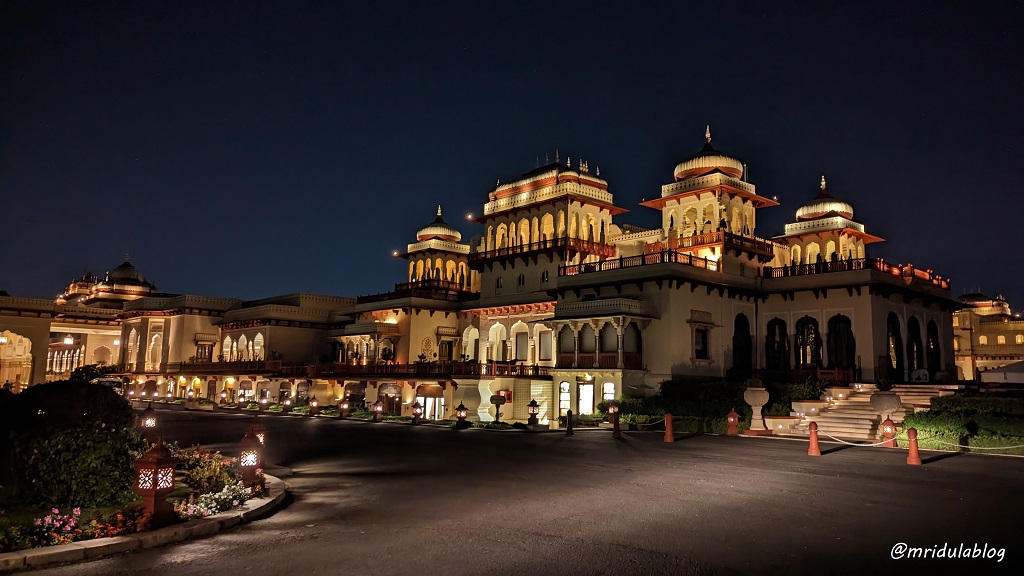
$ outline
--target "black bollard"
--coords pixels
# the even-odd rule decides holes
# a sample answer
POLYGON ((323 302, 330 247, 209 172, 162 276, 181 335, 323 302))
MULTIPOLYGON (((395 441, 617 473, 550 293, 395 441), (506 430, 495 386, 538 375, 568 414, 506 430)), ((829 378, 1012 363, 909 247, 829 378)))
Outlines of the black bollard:
POLYGON ((573 412, 570 410, 566 410, 566 430, 565 435, 570 436, 574 435, 573 426, 573 412))

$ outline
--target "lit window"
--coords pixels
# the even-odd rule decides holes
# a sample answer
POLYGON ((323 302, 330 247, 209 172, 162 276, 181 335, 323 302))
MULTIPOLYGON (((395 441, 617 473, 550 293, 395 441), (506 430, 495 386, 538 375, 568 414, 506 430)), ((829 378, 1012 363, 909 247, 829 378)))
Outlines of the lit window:
POLYGON ((953 321, 953 325, 954 327, 958 327, 959 325, 959 317, 956 315, 954 315, 952 321, 953 321))
POLYGON ((709 329, 705 328, 698 328, 694 330, 694 338, 693 351, 695 359, 709 359, 709 329))
POLYGON ((1006 340, 1004 335, 1001 335, 997 336, 997 344, 999 344, 1001 345, 1006 343, 1006 340))
POLYGON ((988 341, 987 336, 979 336, 979 344, 982 345, 987 345, 988 341))
POLYGON ((571 405, 570 402, 569 382, 564 381, 559 384, 559 416, 565 416, 571 405))
POLYGON ((606 401, 614 400, 615 394, 615 384, 612 382, 607 382, 603 384, 603 390, 602 399, 606 401))
POLYGON ((955 338, 953 342, 953 347, 955 351, 958 351, 960 347, 959 346, 959 339, 957 338, 955 338))
POLYGON ((1024 344, 1024 334, 1017 334, 1015 338, 1016 345, 1017 344, 1024 344))

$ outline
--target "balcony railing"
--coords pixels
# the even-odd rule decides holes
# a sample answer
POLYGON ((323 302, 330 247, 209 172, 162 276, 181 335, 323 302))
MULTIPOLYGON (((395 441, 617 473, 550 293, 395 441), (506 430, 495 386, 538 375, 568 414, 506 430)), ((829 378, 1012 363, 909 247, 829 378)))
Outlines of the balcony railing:
MULTIPOLYGON (((598 353, 559 353, 557 357, 558 368, 565 369, 592 369, 596 368, 607 369, 617 369, 619 352, 600 352, 598 353)), ((623 369, 642 369, 642 354, 622 352, 623 369)))
POLYGON ((559 267, 559 276, 571 276, 586 273, 628 268, 666 263, 677 263, 713 271, 717 271, 718 267, 717 261, 694 256, 690 254, 669 250, 640 255, 606 260, 600 262, 579 264, 563 266, 559 267))
POLYGON ((168 363, 168 371, 179 371, 193 373, 234 373, 243 374, 276 373, 281 371, 284 364, 281 360, 267 361, 236 361, 214 362, 194 362, 184 361, 176 366, 172 363, 168 363))
POLYGON ((945 290, 949 290, 949 279, 941 277, 930 270, 920 270, 909 264, 905 265, 894 265, 886 263, 882 259, 866 258, 861 258, 777 267, 764 267, 762 275, 766 277, 779 278, 856 270, 873 269, 909 280, 916 279, 931 283, 945 290))
POLYGON ((436 279, 430 279, 419 281, 397 284, 392 292, 357 297, 357 304, 370 303, 402 298, 414 297, 455 302, 460 302, 477 298, 478 294, 470 291, 460 283, 436 279))
POLYGON ((616 246, 574 238, 562 237, 524 244, 516 245, 470 254, 469 259, 470 265, 479 264, 512 256, 533 254, 549 251, 570 250, 591 255, 595 255, 606 258, 614 257, 616 253, 616 246))

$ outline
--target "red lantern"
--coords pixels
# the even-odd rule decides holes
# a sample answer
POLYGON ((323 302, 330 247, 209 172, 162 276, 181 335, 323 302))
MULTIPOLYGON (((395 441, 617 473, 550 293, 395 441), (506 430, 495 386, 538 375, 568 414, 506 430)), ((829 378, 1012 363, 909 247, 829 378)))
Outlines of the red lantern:
POLYGON ((142 499, 145 512, 151 515, 151 523, 153 527, 169 525, 176 520, 173 505, 165 499, 174 489, 174 476, 176 460, 162 443, 162 439, 158 438, 156 444, 140 458, 133 463, 137 473, 134 490, 142 499))

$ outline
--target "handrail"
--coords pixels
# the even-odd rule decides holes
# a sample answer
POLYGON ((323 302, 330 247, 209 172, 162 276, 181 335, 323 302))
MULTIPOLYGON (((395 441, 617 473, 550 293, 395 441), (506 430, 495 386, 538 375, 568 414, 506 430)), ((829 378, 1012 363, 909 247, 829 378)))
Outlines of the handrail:
POLYGON ((598 262, 559 266, 559 276, 572 276, 580 274, 666 263, 677 263, 714 271, 719 270, 717 261, 695 256, 690 254, 671 250, 664 250, 659 252, 646 253, 642 255, 623 257, 616 259, 610 259, 598 262))

